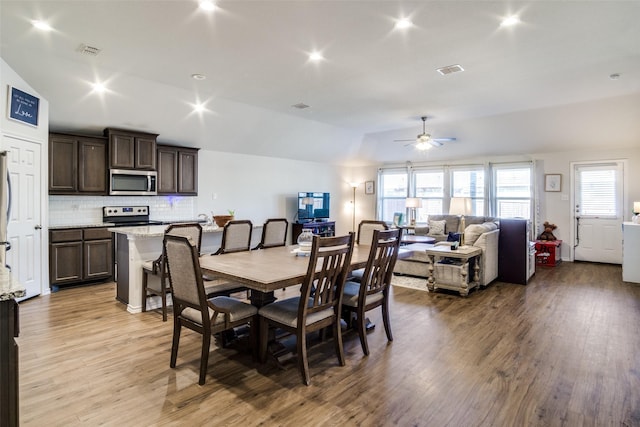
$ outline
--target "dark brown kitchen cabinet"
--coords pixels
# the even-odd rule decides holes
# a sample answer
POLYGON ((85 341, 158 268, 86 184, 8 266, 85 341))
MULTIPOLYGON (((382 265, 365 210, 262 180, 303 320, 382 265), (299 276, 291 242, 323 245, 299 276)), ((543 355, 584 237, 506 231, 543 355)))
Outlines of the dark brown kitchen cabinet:
POLYGON ((98 195, 103 195, 107 193, 107 147, 105 138, 70 134, 52 133, 49 137, 49 194, 80 194, 84 193, 98 195))
POLYGON ((126 130, 110 128, 106 128, 103 133, 109 138, 109 168, 116 169, 131 169, 156 170, 156 156, 157 134, 144 133, 126 130))
POLYGON ((165 194, 197 195, 198 165, 198 149, 164 145, 158 145, 157 155, 158 163, 158 194, 165 194))
POLYGON ((58 230, 50 230, 50 281, 52 285, 75 284, 111 278, 113 273, 113 242, 112 233, 103 227, 93 227, 58 230))

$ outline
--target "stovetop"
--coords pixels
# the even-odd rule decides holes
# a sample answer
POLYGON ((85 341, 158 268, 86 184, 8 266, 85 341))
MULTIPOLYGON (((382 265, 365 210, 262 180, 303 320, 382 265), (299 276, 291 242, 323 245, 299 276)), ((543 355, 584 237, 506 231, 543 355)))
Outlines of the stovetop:
POLYGON ((161 225, 164 222, 151 220, 149 218, 149 206, 103 206, 103 222, 107 223, 111 223, 118 227, 127 226, 161 225))

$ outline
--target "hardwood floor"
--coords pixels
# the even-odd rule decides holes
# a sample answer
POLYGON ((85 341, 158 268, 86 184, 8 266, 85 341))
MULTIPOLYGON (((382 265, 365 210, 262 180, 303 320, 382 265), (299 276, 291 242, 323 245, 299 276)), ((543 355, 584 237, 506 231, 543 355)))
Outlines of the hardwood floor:
POLYGON ((303 386, 294 362, 279 369, 273 361, 261 366, 252 362, 250 354, 212 346, 206 385, 198 386, 199 335, 184 330, 176 369, 169 368, 172 322, 162 323, 160 311, 131 315, 115 299, 114 283, 65 290, 20 303, 20 419, 23 426, 128 425, 263 425, 538 426, 640 426, 640 286, 621 282, 621 266, 565 262, 555 268, 539 269, 528 286, 495 282, 484 290, 474 291, 466 298, 447 292, 429 293, 393 286, 390 316, 395 341, 387 346, 379 309, 368 316, 378 325, 368 337, 371 355, 364 358, 356 333, 345 335, 346 367, 338 366, 331 339, 310 350, 311 387, 303 386), (319 367, 331 367, 324 374, 319 367))

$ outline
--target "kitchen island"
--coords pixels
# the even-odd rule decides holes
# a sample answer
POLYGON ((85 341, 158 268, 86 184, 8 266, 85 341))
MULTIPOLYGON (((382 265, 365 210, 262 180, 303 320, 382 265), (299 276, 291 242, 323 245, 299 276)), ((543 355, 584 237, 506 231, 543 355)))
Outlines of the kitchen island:
MULTIPOLYGON (((127 305, 127 310, 131 313, 140 313, 142 309, 142 265, 145 261, 157 259, 161 252, 164 233, 168 225, 151 225, 149 226, 115 227, 107 229, 115 234, 116 248, 116 299, 127 305)), ((213 253, 221 246, 222 234, 223 229, 215 225, 204 225, 202 239, 202 254, 213 253)), ((260 242, 262 225, 253 227, 251 248, 260 242)), ((154 297, 147 302, 149 309, 160 307, 160 297, 154 297)), ((150 276, 149 280, 160 280, 154 276, 150 276)))

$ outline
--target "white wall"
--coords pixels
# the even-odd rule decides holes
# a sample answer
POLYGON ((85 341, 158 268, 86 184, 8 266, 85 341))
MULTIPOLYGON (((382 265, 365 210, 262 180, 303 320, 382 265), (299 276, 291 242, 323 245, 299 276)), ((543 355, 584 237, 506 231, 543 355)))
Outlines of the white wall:
MULTIPOLYGON (((41 157, 40 162, 42 166, 41 183, 41 205, 40 220, 43 227, 41 231, 41 247, 40 254, 42 262, 41 293, 49 293, 48 266, 48 196, 47 173, 48 155, 49 111, 49 103, 13 70, 1 57, 0 60, 0 150, 4 149, 2 140, 7 136, 22 139, 41 144, 41 157), (38 126, 34 127, 8 119, 8 86, 12 86, 29 93, 39 98, 39 109, 38 126)), ((25 194, 14 195, 14 205, 17 197, 33 197, 33 195, 25 194)))

